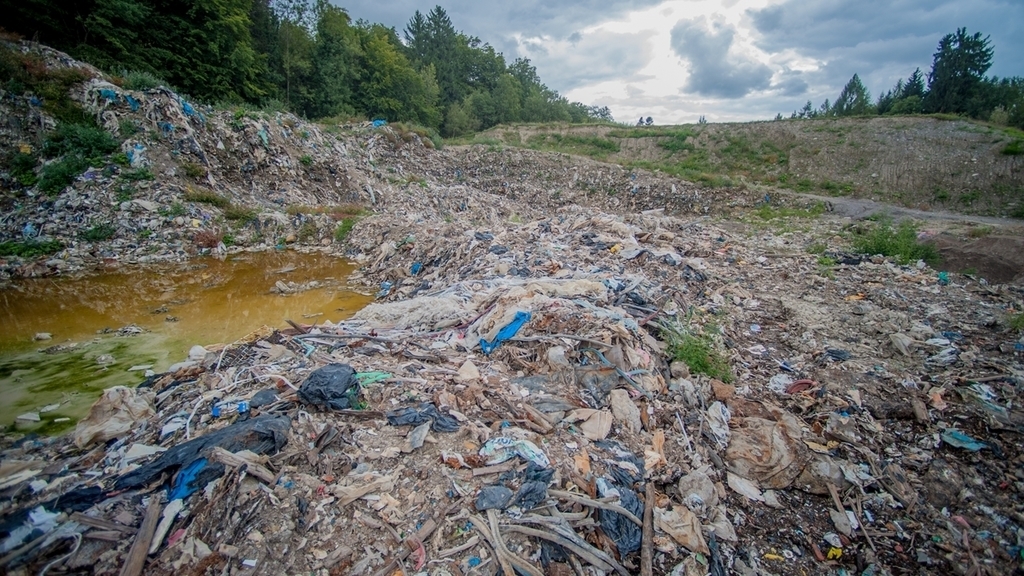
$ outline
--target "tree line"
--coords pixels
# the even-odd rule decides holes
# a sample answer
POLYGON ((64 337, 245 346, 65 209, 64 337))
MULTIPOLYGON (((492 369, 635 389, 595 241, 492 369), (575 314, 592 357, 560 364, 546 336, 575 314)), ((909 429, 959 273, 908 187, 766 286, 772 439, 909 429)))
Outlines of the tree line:
POLYGON ((529 60, 520 58, 508 64, 503 55, 481 40, 456 29, 443 7, 437 6, 425 15, 416 10, 403 31, 360 20, 353 22, 347 11, 324 0, 64 0, 0 0, 6 30, 51 46, 116 75, 130 71, 153 74, 194 98, 211 103, 241 104, 286 109, 311 119, 360 117, 412 122, 455 136, 509 122, 571 122, 612 121, 610 109, 569 101, 543 83, 529 60))
MULTIPOLYGON (((994 50, 988 36, 982 37, 981 33, 968 34, 966 28, 960 28, 954 33, 945 35, 940 41, 929 72, 926 77, 919 68, 884 92, 874 101, 858 75, 854 74, 833 103, 827 99, 816 108, 809 100, 803 108, 792 113, 791 118, 805 118, 936 113, 961 115, 1024 129, 1024 77, 1001 78, 984 76, 991 66, 994 50)), ((775 119, 782 120, 781 113, 775 119)))

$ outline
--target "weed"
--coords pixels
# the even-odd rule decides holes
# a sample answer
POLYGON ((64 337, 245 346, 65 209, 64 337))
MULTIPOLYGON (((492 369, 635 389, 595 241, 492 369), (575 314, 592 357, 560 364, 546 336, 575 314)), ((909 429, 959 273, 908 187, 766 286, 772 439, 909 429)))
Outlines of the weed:
POLYGON ((147 228, 140 231, 139 234, 140 239, 147 239, 149 238, 154 234, 153 230, 147 228))
POLYGON ((115 226, 105 223, 96 225, 81 233, 80 236, 83 240, 95 242, 109 240, 115 235, 116 231, 115 226))
POLYGON ((310 155, 306 154, 308 155, 303 155, 300 159, 300 163, 307 167, 308 167, 313 164, 313 159, 310 155))
POLYGON ((228 233, 224 234, 221 240, 225 246, 232 246, 236 244, 237 240, 234 235, 228 233))
POLYGON ((715 378, 727 383, 733 381, 733 374, 727 361, 716 348, 712 337, 700 332, 695 333, 687 326, 677 323, 676 324, 662 327, 668 343, 668 353, 673 360, 682 361, 689 367, 691 373, 702 374, 715 378))
POLYGON ((1024 155, 1024 140, 1015 140, 1007 145, 1000 151, 1004 155, 1012 155, 1010 156, 1024 155))
POLYGON ((822 242, 815 242, 810 245, 806 249, 809 254, 815 254, 820 255, 824 253, 827 248, 826 244, 822 242))
POLYGON ((315 224, 311 222, 306 222, 297 230, 296 235, 297 239, 302 242, 307 242, 314 239, 317 235, 317 228, 315 224))
POLYGON ((356 223, 357 218, 354 216, 343 218, 336 227, 334 237, 336 241, 340 243, 344 242, 356 223))
POLYGON ((133 186, 129 184, 121 184, 118 188, 115 198, 118 203, 126 202, 131 200, 134 196, 135 190, 133 186))
POLYGON ((539 134, 529 137, 526 144, 530 148, 540 150, 549 150, 601 158, 620 151, 619 144, 609 139, 593 136, 588 136, 552 134, 539 134))
POLYGON ((184 173, 187 177, 195 179, 200 178, 206 175, 206 170, 200 165, 196 163, 187 161, 182 164, 182 168, 184 173))
POLYGON ((130 165, 130 161, 125 153, 117 153, 110 156, 111 163, 124 167, 128 167, 130 165))
POLYGON ((160 86, 167 86, 167 83, 155 75, 147 71, 134 71, 123 71, 121 75, 124 79, 122 87, 128 90, 140 91, 144 91, 156 88, 160 86))
POLYGON ((122 179, 133 182, 147 180, 155 180, 155 175, 147 168, 140 168, 140 169, 124 171, 121 175, 122 179))
POLYGON ((64 155, 75 155, 88 159, 100 158, 117 150, 119 146, 118 142, 108 133, 95 125, 62 123, 47 138, 42 148, 43 155, 48 158, 54 158, 64 155))
POLYGON ((819 266, 830 268, 836 265, 837 261, 833 258, 823 254, 818 257, 817 262, 819 266))
POLYGON ((189 202, 202 203, 214 206, 223 209, 227 208, 231 205, 230 201, 226 198, 209 190, 202 188, 193 188, 189 186, 186 189, 183 197, 185 201, 189 202))
POLYGON ((1010 316, 1008 319, 1008 325, 1011 330, 1018 331, 1024 330, 1024 311, 1010 316))
POLYGON ((89 167, 89 162, 78 156, 70 156, 51 163, 43 167, 38 186, 41 191, 50 196, 55 196, 59 194, 68 186, 74 182, 75 178, 89 167))
POLYGON ((119 119, 118 128, 118 132, 122 137, 126 137, 130 136, 134 134, 139 130, 135 123, 131 120, 126 118, 119 119))
POLYGON ((27 240, 23 241, 10 241, 0 242, 0 257, 4 257, 15 256, 25 258, 31 258, 53 254, 63 249, 63 244, 56 240, 41 241, 35 240, 27 240))
POLYGON ((1009 215, 1013 218, 1024 219, 1024 205, 1020 205, 1015 208, 1009 215))
POLYGON ((994 226, 985 225, 974 227, 968 231, 968 236, 972 238, 979 238, 987 236, 991 234, 994 230, 994 226))
POLYGON ((241 207, 229 204, 227 207, 223 208, 223 215, 225 219, 237 222, 241 224, 246 224, 256 220, 258 214, 255 209, 241 207))
POLYGON ((871 255, 880 255, 892 257, 900 264, 907 264, 920 260, 932 265, 937 264, 940 260, 938 251, 934 245, 921 243, 917 240, 917 227, 911 222, 907 220, 900 222, 894 229, 889 218, 882 217, 874 229, 854 239, 854 247, 858 252, 871 255))
POLYGON ((819 202, 807 209, 777 207, 765 204, 754 211, 754 214, 764 220, 770 220, 778 218, 787 218, 791 217, 802 218, 814 218, 824 213, 825 207, 823 203, 819 202))
POLYGON ((170 207, 166 208, 161 207, 158 211, 158 214, 165 217, 174 217, 185 216, 187 213, 186 207, 181 202, 175 202, 170 207))
POLYGON ((342 204, 340 205, 312 206, 302 205, 290 205, 285 208, 286 213, 293 216, 300 215, 310 215, 327 214, 336 220, 341 220, 346 217, 351 216, 359 216, 365 214, 366 210, 364 206, 357 204, 342 204))
POLYGON ((7 162, 11 176, 22 186, 28 187, 37 183, 39 179, 35 172, 35 167, 37 163, 37 159, 35 155, 18 152, 13 154, 7 162))
POLYGON ((193 237, 193 242, 197 247, 210 249, 215 248, 222 242, 222 236, 218 231, 210 230, 198 230, 193 237))

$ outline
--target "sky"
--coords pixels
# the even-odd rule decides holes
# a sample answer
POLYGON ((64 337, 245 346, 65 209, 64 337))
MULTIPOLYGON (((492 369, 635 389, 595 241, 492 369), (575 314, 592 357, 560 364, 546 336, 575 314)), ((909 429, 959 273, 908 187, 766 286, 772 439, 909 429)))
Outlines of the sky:
MULTIPOLYGON (((989 36, 995 53, 989 75, 1024 76, 1024 0, 517 0, 450 0, 441 4, 457 29, 489 43, 511 63, 517 57, 530 58, 544 84, 571 100, 610 108, 617 122, 635 122, 636 118, 651 116, 657 124, 693 123, 702 115, 710 122, 766 120, 781 112, 786 117, 810 100, 817 107, 826 97, 833 101, 855 72, 875 98, 919 67, 927 75, 940 38, 960 27, 989 36)), ((416 9, 426 14, 438 3, 412 0, 332 0, 353 18, 382 23, 401 33, 416 9)))

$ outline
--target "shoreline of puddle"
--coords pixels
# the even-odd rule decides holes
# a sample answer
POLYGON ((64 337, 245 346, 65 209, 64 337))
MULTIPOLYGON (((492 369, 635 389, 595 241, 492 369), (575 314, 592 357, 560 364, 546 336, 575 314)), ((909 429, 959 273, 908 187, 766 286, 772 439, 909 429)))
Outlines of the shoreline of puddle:
POLYGON ((147 369, 159 373, 186 359, 191 346, 231 342, 265 325, 276 328, 287 327, 286 320, 309 324, 344 320, 373 300, 373 296, 356 290, 347 280, 359 265, 335 254, 289 251, 241 252, 219 257, 205 257, 172 264, 132 265, 74 276, 16 280, 0 290, 0 319, 5 329, 0 334, 0 391, 5 399, 0 405, 0 427, 49 435, 62 433, 73 427, 106 388, 117 385, 135 386, 144 381, 147 369), (131 336, 119 335, 118 330, 130 326, 142 328, 142 333, 131 336), (20 415, 39 415, 39 421, 17 420, 20 415), (48 341, 34 340, 40 332, 52 335, 48 341), (274 293, 275 285, 295 293, 274 293))

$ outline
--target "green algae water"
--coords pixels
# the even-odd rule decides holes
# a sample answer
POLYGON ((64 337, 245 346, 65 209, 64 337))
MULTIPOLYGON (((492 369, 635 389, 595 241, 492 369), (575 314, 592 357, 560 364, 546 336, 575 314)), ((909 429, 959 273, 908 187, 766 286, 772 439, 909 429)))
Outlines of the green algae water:
POLYGON ((373 299, 355 291, 345 281, 355 268, 351 263, 330 255, 283 251, 233 255, 223 259, 205 258, 174 265, 134 266, 84 276, 20 280, 0 290, 0 426, 50 434, 66 430, 85 414, 104 388, 116 385, 135 386, 144 379, 145 365, 158 373, 187 358, 191 345, 231 342, 264 325, 284 328, 287 320, 308 324, 346 319, 373 299), (273 291, 278 283, 301 285, 316 281, 317 287, 285 295, 273 291), (136 336, 118 335, 117 330, 133 324, 144 331, 136 336), (39 414, 39 422, 16 420, 21 414, 39 414), (51 340, 35 341, 37 333, 51 333, 51 340))

